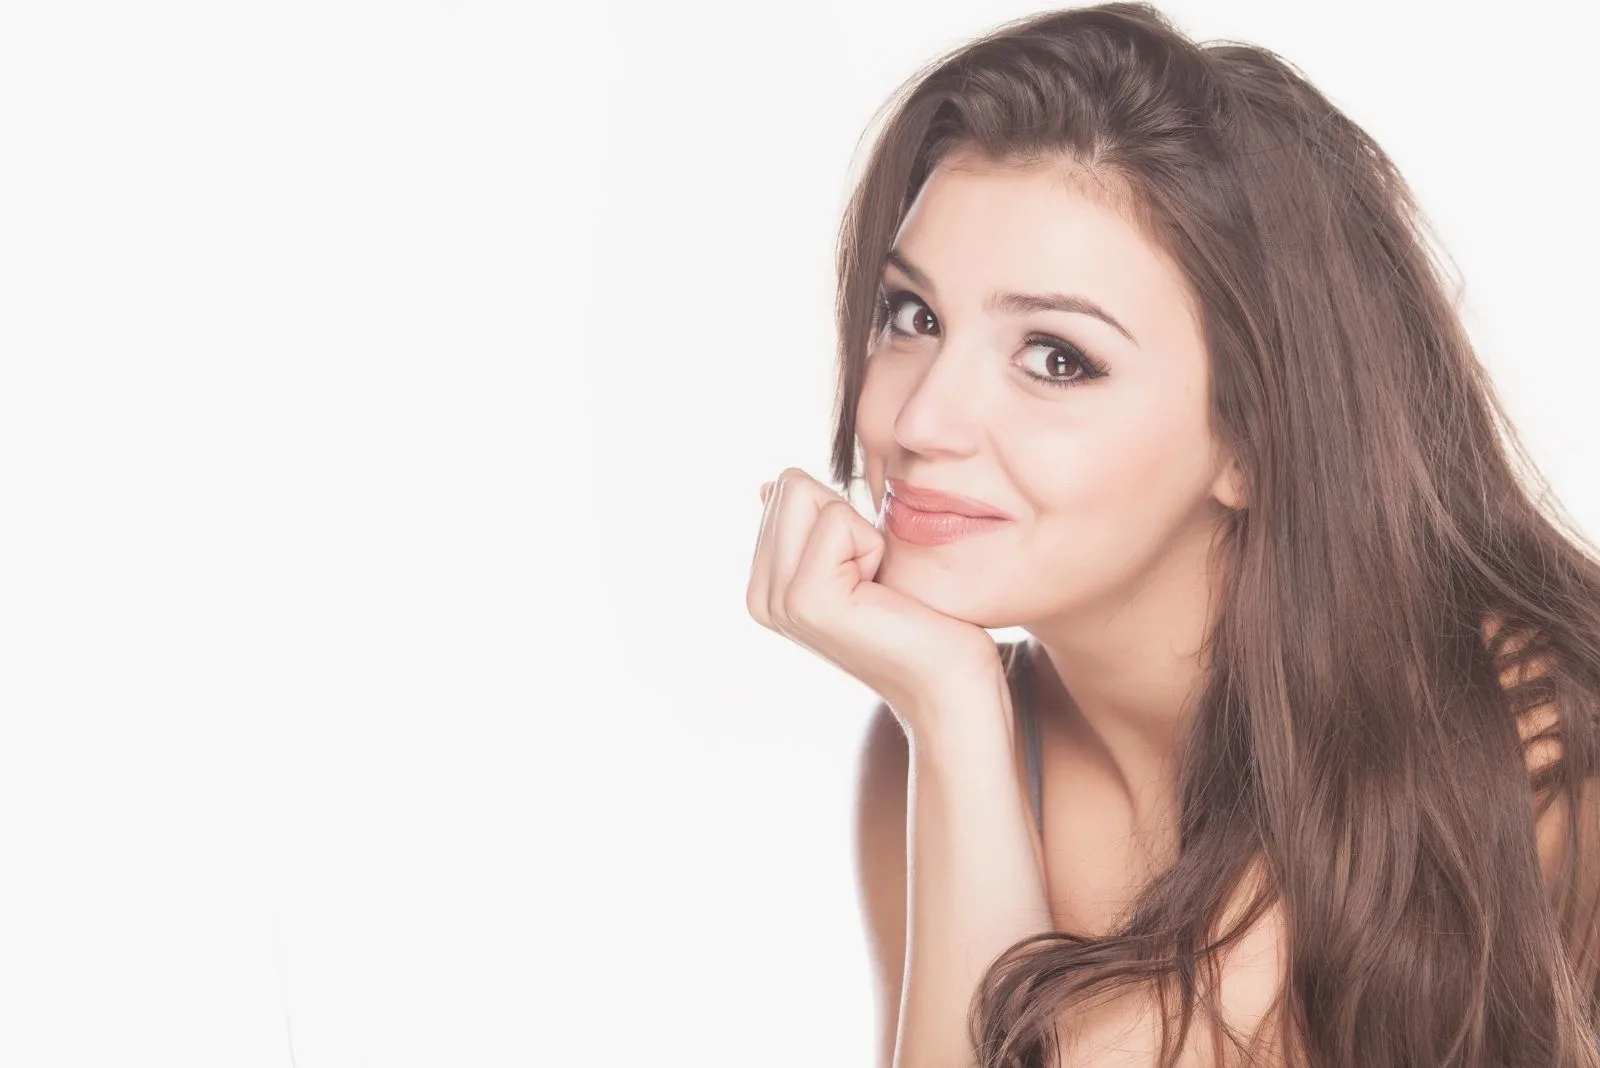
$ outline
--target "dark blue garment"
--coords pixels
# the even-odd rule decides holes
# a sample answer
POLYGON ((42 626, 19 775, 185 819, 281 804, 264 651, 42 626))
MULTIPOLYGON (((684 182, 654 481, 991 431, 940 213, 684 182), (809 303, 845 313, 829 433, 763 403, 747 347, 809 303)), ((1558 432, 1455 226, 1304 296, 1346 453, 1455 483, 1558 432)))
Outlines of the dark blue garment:
POLYGON ((1036 823, 1042 836, 1043 830, 1041 753, 1038 722, 1033 697, 1031 656, 1027 639, 1013 645, 1010 668, 1016 677, 1016 720, 1023 733, 1030 797, 1036 823))

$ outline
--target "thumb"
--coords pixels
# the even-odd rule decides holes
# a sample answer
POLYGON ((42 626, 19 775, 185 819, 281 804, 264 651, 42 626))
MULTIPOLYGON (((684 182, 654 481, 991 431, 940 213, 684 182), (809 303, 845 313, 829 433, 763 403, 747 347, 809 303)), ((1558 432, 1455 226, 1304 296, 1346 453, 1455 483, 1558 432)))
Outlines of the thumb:
POLYGON ((820 508, 789 584, 797 599, 814 605, 821 600, 842 605, 860 583, 870 582, 881 564, 884 548, 882 535, 856 511, 854 505, 842 498, 833 498, 820 508))
POLYGON ((871 639, 873 629, 886 623, 885 617, 905 608, 900 598, 872 581, 881 564, 885 547, 884 536, 843 498, 827 502, 819 512, 791 579, 788 600, 791 615, 814 630, 841 635, 855 631, 854 637, 871 639))

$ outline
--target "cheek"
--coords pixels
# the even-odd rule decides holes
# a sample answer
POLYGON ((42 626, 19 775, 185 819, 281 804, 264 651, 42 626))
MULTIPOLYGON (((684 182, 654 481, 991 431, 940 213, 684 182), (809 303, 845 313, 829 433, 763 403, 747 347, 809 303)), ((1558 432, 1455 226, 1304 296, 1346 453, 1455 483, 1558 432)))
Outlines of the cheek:
POLYGON ((1149 559, 1185 522, 1210 489, 1206 467, 1211 449, 1201 423, 1173 412, 1123 413, 1119 417, 1074 428, 1072 435, 1029 455, 1026 465, 1027 494, 1036 501, 1040 519, 1037 549, 1042 555, 1070 560, 1074 569, 1118 573, 1149 559))

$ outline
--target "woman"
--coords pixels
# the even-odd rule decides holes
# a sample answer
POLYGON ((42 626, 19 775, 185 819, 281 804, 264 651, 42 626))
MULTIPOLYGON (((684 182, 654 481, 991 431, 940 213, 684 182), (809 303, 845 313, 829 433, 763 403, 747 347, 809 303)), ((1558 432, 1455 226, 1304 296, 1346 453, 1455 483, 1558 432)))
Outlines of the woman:
POLYGON ((1146 5, 1108 3, 1013 22, 930 65, 899 93, 847 208, 838 256, 840 368, 832 476, 840 488, 865 480, 879 523, 796 468, 769 482, 747 599, 751 615, 860 679, 882 697, 863 752, 859 842, 865 913, 881 980, 884 1065, 956 1065, 1596 1065, 1597 938, 1590 788, 1600 736, 1600 555, 1529 492, 1528 464, 1452 306, 1408 188, 1381 149, 1280 58, 1255 46, 1192 43, 1146 5), (1030 637, 1001 649, 985 629, 1015 626, 1030 637))

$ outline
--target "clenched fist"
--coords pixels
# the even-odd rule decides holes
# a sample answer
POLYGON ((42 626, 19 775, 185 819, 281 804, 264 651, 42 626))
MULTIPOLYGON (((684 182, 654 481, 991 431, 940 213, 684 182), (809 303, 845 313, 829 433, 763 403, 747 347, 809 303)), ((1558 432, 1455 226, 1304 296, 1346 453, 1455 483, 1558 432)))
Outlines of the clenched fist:
POLYGON ((746 606, 756 621, 801 645, 863 682, 887 702, 910 733, 928 725, 917 722, 945 694, 969 694, 1004 677, 998 645, 983 627, 945 615, 874 580, 885 553, 885 536, 844 497, 797 468, 788 468, 761 489, 765 507, 753 559, 746 606))

